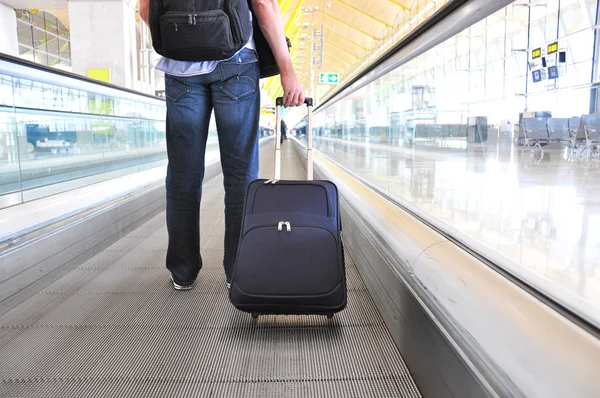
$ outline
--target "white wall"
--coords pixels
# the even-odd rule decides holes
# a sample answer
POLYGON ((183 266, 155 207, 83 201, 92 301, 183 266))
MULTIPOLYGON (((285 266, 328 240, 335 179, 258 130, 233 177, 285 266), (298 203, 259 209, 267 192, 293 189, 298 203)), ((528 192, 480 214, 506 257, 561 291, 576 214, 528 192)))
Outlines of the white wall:
POLYGON ((127 88, 136 89, 137 71, 135 32, 135 11, 131 6, 121 1, 85 1, 73 0, 68 3, 70 26, 72 69, 74 73, 86 76, 88 68, 109 68, 111 73, 111 83, 127 88))
POLYGON ((18 43, 17 26, 16 15, 14 9, 0 2, 0 52, 18 57, 18 43))

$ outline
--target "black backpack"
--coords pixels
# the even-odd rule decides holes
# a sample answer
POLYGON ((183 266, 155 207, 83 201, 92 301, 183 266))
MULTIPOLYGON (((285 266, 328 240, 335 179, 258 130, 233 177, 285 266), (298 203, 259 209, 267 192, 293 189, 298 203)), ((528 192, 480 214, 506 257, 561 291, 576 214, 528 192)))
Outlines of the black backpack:
MULTIPOLYGON (((253 29, 253 35, 255 48, 258 55, 260 72, 260 78, 265 78, 277 75, 280 73, 279 69, 276 63, 274 55, 258 23, 258 20, 255 14, 250 0, 248 0, 248 5, 252 13, 253 29)), ((288 51, 291 47, 291 41, 287 38, 288 51)))
POLYGON ((171 59, 185 61, 198 61, 221 60, 230 58, 245 46, 250 37, 251 27, 248 0, 151 0, 149 14, 150 29, 154 48, 157 53, 171 59))

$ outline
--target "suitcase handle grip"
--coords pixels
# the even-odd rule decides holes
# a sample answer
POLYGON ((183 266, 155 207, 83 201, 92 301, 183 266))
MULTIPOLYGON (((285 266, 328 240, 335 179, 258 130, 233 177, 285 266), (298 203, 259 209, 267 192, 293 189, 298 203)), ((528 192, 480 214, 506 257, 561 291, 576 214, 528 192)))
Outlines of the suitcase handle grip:
MULTIPOLYGON (((275 154, 274 176, 274 180, 277 181, 281 179, 281 108, 283 104, 283 97, 276 97, 276 131, 275 154)), ((304 102, 307 106, 307 114, 308 112, 307 122, 307 180, 313 180, 313 160, 312 123, 312 116, 313 98, 309 97, 306 97, 304 102)))
MULTIPOLYGON (((304 104, 308 106, 313 106, 313 98, 309 97, 306 97, 304 101, 304 104)), ((277 97, 276 100, 276 106, 282 106, 283 104, 283 97, 277 97)))

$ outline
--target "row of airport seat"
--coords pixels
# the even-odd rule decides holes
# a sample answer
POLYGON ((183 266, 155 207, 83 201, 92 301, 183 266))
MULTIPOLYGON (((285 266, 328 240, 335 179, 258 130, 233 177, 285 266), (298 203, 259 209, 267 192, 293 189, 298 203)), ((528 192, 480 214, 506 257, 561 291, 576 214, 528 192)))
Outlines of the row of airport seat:
POLYGON ((600 115, 594 114, 579 117, 561 118, 546 117, 528 118, 524 118, 521 125, 518 125, 524 141, 524 148, 530 148, 533 152, 536 147, 540 149, 543 155, 543 144, 558 143, 563 143, 568 147, 576 151, 577 154, 598 155, 598 145, 600 145, 600 115))

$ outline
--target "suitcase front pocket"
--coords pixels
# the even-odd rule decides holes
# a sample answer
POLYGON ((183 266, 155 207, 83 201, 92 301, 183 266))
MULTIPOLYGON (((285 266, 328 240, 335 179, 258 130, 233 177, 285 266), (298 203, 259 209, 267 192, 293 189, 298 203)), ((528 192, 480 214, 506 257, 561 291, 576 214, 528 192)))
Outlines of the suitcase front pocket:
POLYGON ((273 225, 256 227, 247 232, 241 242, 234 278, 235 282, 245 294, 259 296, 297 296, 301 297, 326 295, 338 286, 342 279, 338 248, 338 244, 335 237, 329 230, 313 226, 296 226, 290 223, 282 222, 273 225))
POLYGON ((294 212, 326 217, 332 217, 331 199, 328 192, 323 186, 313 182, 283 182, 281 181, 276 184, 261 184, 255 191, 252 200, 252 205, 247 214, 281 213, 294 212))

